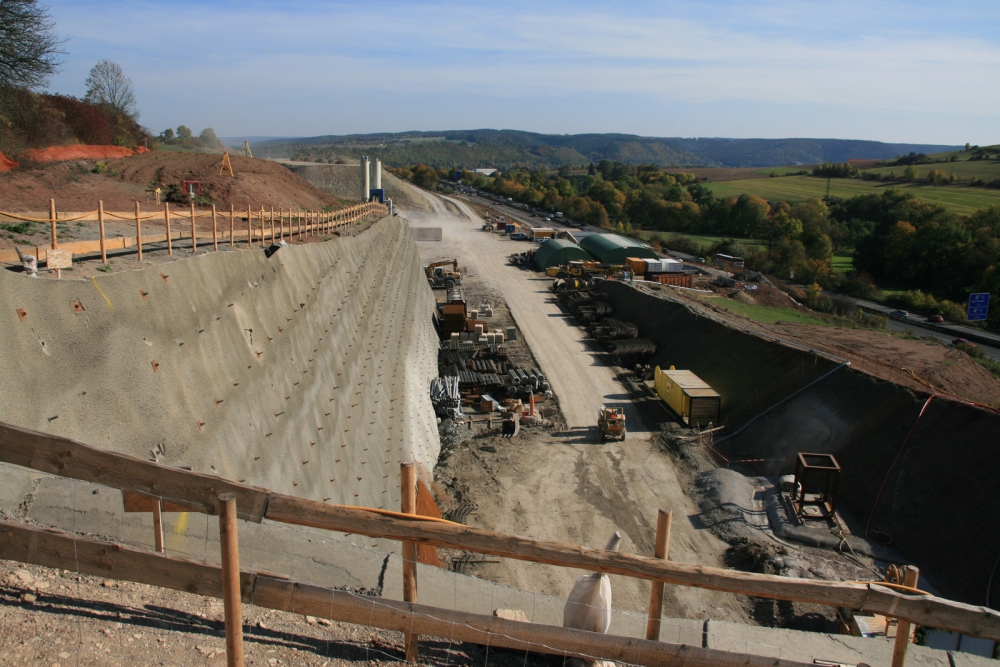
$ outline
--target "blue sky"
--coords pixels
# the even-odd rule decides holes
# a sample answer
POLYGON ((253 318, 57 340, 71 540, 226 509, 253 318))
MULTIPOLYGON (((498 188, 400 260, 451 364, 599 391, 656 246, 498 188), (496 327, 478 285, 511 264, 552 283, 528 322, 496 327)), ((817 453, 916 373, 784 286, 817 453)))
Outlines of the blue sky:
POLYGON ((503 128, 552 133, 621 132, 652 136, 823 137, 922 143, 1000 143, 1000 6, 993 0, 956 3, 875 1, 633 2, 622 9, 610 3, 562 2, 233 2, 43 0, 67 42, 65 64, 49 86, 52 91, 82 96, 89 67, 104 57, 120 63, 134 84, 143 124, 155 132, 184 123, 196 131, 211 125, 220 136, 253 135, 302 136, 384 131, 503 128))

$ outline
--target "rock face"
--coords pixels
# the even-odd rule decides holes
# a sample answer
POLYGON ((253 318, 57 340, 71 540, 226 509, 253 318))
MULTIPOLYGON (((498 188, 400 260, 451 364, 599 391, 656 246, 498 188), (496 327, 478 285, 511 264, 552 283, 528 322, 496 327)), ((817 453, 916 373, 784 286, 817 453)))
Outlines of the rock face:
POLYGON ((386 218, 356 237, 283 248, 268 259, 262 249, 201 255, 140 271, 115 273, 92 281, 32 279, 0 270, 0 307, 4 344, 0 350, 0 420, 36 430, 71 437, 93 445, 313 499, 395 509, 399 507, 398 463, 413 459, 431 469, 441 448, 427 388, 436 371, 437 338, 432 325, 433 296, 422 275, 416 248, 404 219, 386 218))

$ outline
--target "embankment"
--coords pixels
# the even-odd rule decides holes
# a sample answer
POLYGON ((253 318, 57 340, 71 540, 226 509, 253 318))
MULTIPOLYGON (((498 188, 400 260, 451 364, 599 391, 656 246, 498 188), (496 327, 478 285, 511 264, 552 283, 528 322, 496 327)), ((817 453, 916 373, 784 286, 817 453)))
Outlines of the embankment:
MULTIPOLYGON (((1000 552, 1000 524, 993 519, 1000 511, 996 482, 1000 477, 1000 414, 940 398, 931 401, 920 418, 927 397, 846 367, 825 377, 717 446, 728 457, 777 459, 769 472, 791 472, 796 451, 834 453, 842 467, 841 506, 857 519, 862 533, 871 515, 872 538, 886 542, 921 566, 923 574, 945 595, 973 604, 985 604, 989 579, 1000 552)), ((723 395, 722 414, 727 433, 734 433, 754 417, 836 367, 835 362, 739 331, 694 313, 683 306, 619 283, 605 283, 601 289, 611 295, 616 317, 637 323, 641 335, 659 344, 652 363, 692 370, 723 395)), ((992 603, 1000 602, 995 583, 992 603)))
POLYGON ((97 446, 258 485, 297 496, 348 504, 399 508, 399 461, 415 460, 432 470, 440 447, 427 387, 436 370, 437 339, 431 323, 433 297, 421 272, 417 251, 404 218, 385 218, 358 236, 282 249, 268 259, 262 249, 200 255, 144 270, 120 272, 92 280, 39 280, 0 270, 0 421, 71 437, 97 446))
MULTIPOLYGON (((314 186, 330 195, 351 201, 360 200, 361 184, 361 173, 359 164, 336 164, 302 163, 283 161, 284 166, 314 186)), ((383 168, 382 175, 382 184, 388 197, 392 198, 395 205, 399 207, 425 209, 429 206, 424 199, 414 195, 411 186, 383 168)), ((374 188, 374 177, 370 184, 374 188)))

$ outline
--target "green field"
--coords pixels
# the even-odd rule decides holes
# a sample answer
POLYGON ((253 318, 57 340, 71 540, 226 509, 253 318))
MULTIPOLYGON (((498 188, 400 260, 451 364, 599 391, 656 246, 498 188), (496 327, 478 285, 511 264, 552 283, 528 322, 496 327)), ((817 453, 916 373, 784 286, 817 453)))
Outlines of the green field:
MULTIPOLYGON (((926 201, 940 204, 961 215, 969 215, 981 208, 992 205, 1000 205, 1000 190, 955 186, 939 186, 909 183, 890 183, 849 179, 829 179, 831 196, 845 198, 874 193, 879 194, 891 188, 912 194, 926 201)), ((788 177, 705 183, 717 196, 728 197, 747 193, 771 200, 782 200, 794 203, 826 196, 827 179, 808 176, 790 176, 788 177)), ((897 174, 903 170, 897 167, 897 174)))
MULTIPOLYGON (((980 160, 978 161, 961 161, 914 165, 918 172, 919 177, 924 177, 933 169, 938 169, 950 177, 953 173, 958 178, 967 180, 973 177, 977 177, 986 182, 990 182, 1000 177, 1000 160, 980 160)), ((900 176, 906 167, 895 166, 893 167, 880 167, 864 170, 864 173, 872 173, 885 174, 894 173, 900 176)))
POLYGON ((738 315, 743 316, 761 323, 774 324, 778 322, 786 322, 827 326, 826 322, 816 318, 792 309, 771 306, 753 305, 746 304, 730 299, 717 299, 710 300, 711 304, 719 307, 738 315))
POLYGON ((845 273, 853 270, 853 257, 849 255, 834 255, 831 261, 831 268, 838 273, 845 273))
MULTIPOLYGON (((647 240, 654 236, 661 235, 667 238, 676 237, 686 238, 706 249, 710 246, 719 241, 728 239, 731 237, 721 236, 717 236, 699 235, 676 232, 661 232, 641 230, 636 232, 643 240, 647 240)), ((738 238, 734 240, 751 249, 765 249, 766 245, 763 241, 756 239, 738 238)))

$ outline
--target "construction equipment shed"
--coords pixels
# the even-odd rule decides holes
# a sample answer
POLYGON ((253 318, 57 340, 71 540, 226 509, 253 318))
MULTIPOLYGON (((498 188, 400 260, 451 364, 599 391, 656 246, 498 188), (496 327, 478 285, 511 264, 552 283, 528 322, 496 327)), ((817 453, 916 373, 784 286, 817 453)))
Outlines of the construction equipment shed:
POLYGON ((598 261, 605 264, 625 264, 628 257, 655 259, 660 258, 653 250, 631 240, 615 234, 593 234, 583 238, 580 242, 580 246, 594 257, 598 261))
POLYGON ((535 253, 534 260, 536 270, 542 271, 551 266, 558 266, 567 264, 572 260, 591 260, 592 256, 578 245, 566 239, 548 239, 541 244, 535 253))

